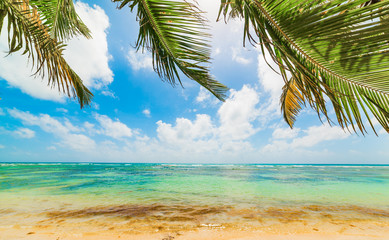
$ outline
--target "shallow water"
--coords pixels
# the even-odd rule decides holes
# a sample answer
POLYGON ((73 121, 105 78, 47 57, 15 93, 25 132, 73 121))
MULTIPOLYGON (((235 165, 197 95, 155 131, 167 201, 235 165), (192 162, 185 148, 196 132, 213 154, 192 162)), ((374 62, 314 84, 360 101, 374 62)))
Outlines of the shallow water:
POLYGON ((336 223, 336 221, 372 221, 389 223, 389 166, 295 165, 228 165, 152 164, 88 164, 66 163, 49 164, 41 163, 1 163, 0 168, 0 217, 2 224, 10 225, 18 223, 33 224, 52 224, 56 222, 90 220, 99 221, 102 227, 107 221, 137 225, 137 230, 147 223, 155 223, 155 228, 160 228, 168 223, 170 227, 176 226, 191 228, 202 226, 235 226, 244 224, 254 226, 268 222, 277 221, 283 223, 297 221, 326 221, 336 223))

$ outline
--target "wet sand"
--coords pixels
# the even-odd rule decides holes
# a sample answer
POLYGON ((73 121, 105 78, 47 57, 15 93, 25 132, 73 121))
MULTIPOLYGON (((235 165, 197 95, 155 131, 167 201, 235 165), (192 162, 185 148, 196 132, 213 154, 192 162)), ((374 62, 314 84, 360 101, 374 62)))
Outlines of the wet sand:
POLYGON ((97 206, 85 208, 77 208, 67 205, 47 208, 43 205, 32 210, 20 208, 16 209, 10 208, 0 209, 0 240, 19 239, 54 240, 77 239, 93 240, 100 239, 132 239, 147 240, 152 239, 167 240, 186 239, 190 240, 205 239, 241 239, 245 240, 256 239, 282 240, 287 239, 332 239, 347 239, 353 240, 378 239, 382 240, 389 239, 389 210, 377 209, 351 205, 343 206, 308 205, 295 207, 261 207, 239 208, 232 206, 193 206, 153 204, 149 205, 125 205, 97 206))

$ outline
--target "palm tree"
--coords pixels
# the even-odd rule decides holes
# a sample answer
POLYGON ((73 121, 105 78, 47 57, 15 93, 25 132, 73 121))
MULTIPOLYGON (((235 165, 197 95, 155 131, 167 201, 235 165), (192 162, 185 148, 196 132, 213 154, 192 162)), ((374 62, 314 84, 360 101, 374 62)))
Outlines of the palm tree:
POLYGON ((93 95, 83 84, 80 78, 70 67, 64 59, 62 53, 65 46, 64 42, 77 34, 90 38, 89 30, 82 22, 76 13, 74 7, 72 0, 0 0, 0 31, 1 31, 5 18, 7 23, 9 50, 9 54, 18 51, 22 51, 31 59, 36 69, 35 74, 48 77, 48 84, 52 87, 56 87, 59 91, 71 96, 77 97, 81 107, 90 103, 93 95))
POLYGON ((374 126, 371 121, 367 109, 373 114, 385 130, 389 131, 389 22, 387 17, 389 13, 389 2, 376 0, 372 1, 318 0, 307 1, 303 0, 295 0, 291 1, 279 0, 260 1, 256 0, 242 0, 228 1, 222 0, 220 11, 225 17, 240 17, 244 19, 244 33, 247 39, 255 45, 258 41, 263 52, 269 52, 270 56, 279 65, 279 71, 285 82, 281 99, 281 108, 286 122, 292 127, 296 117, 303 104, 308 103, 317 113, 319 117, 323 116, 331 123, 328 113, 326 99, 331 103, 339 124, 344 128, 350 127, 355 131, 365 132, 364 115, 374 131, 374 126))
MULTIPOLYGON (((281 98, 281 108, 286 122, 292 127, 299 112, 303 105, 307 104, 316 111, 320 119, 324 118, 331 124, 328 109, 331 103, 338 122, 341 127, 365 133, 365 121, 369 122, 374 131, 374 125, 370 118, 371 113, 385 129, 389 131, 389 21, 389 0, 383 0, 309 0, 221 0, 219 18, 223 16, 226 22, 231 18, 242 18, 244 23, 244 38, 254 45, 260 47, 263 53, 268 53, 272 59, 279 67, 279 74, 283 77, 285 84, 281 98)), ((119 8, 129 6, 132 12, 136 8, 140 29, 136 49, 148 49, 153 53, 154 68, 160 76, 173 83, 179 76, 176 69, 180 69, 187 76, 199 82, 220 99, 224 97, 223 93, 227 88, 211 79, 206 69, 198 64, 209 64, 209 47, 205 40, 208 36, 203 33, 206 27, 196 6, 185 1, 171 0, 112 0, 120 3, 119 8)))
MULTIPOLYGON (((226 22, 231 18, 242 18, 244 23, 244 38, 270 56, 279 66, 279 73, 285 81, 284 91, 281 97, 281 107, 286 122, 292 127, 302 106, 307 104, 316 111, 320 119, 324 118, 331 123, 328 109, 331 105, 341 127, 365 133, 365 118, 374 130, 374 125, 370 118, 371 113, 385 129, 389 132, 389 18, 389 0, 383 0, 234 0, 221 0, 219 18, 223 16, 226 22)), ((174 85, 181 84, 180 75, 184 75, 200 84, 221 100, 225 100, 225 94, 228 88, 215 80, 209 72, 210 54, 208 27, 197 6, 184 0, 111 0, 121 9, 128 6, 131 11, 136 11, 140 28, 136 46, 137 50, 148 50, 152 53, 154 69, 161 78, 174 85)), ((63 46, 59 41, 76 34, 88 35, 80 20, 73 13, 73 7, 68 8, 61 21, 49 16, 56 16, 54 7, 46 7, 49 3, 73 6, 70 1, 37 0, 33 1, 19 0, 19 7, 16 0, 0 0, 0 19, 8 14, 15 31, 10 41, 10 52, 18 50, 26 41, 25 50, 31 55, 31 44, 39 45, 37 52, 58 49, 59 54, 63 46), (31 6, 25 14, 20 10, 25 2, 31 6), (50 50, 45 50, 44 38, 49 38, 50 50), (63 31, 55 30, 63 27, 60 21, 66 26, 63 31), (30 37, 23 41, 22 34, 30 37), (69 22, 65 21, 66 17, 72 18, 69 22)), ((78 79, 68 78, 66 83, 70 82, 73 86, 81 104, 89 101, 91 95, 78 79)), ((56 76, 55 60, 48 61, 39 54, 37 67, 39 72, 43 62, 51 71, 51 83, 60 86, 64 79, 56 76)), ((65 64, 67 70, 72 73, 71 69, 65 64)))

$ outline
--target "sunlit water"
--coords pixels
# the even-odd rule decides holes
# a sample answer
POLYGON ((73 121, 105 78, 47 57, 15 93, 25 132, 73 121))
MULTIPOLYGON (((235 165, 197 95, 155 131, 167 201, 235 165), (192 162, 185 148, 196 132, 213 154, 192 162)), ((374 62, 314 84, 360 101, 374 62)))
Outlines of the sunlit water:
POLYGON ((290 220, 305 217, 317 217, 313 213, 332 217, 340 212, 350 214, 361 219, 382 218, 389 220, 389 166, 311 165, 211 165, 171 164, 138 164, 44 163, 0 163, 0 216, 12 223, 12 214, 36 214, 41 217, 50 218, 110 217, 130 219, 137 218, 170 221, 192 221, 199 225, 205 218, 198 217, 203 215, 215 222, 236 221, 258 221, 265 218, 279 218, 290 220))

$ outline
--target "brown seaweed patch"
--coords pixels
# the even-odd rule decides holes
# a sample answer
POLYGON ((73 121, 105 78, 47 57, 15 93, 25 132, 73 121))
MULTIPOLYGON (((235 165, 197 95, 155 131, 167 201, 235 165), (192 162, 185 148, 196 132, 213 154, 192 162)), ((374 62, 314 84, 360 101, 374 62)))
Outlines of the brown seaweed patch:
POLYGON ((359 214, 372 217, 380 217, 389 218, 389 212, 388 210, 372 208, 365 207, 353 205, 335 206, 312 205, 311 205, 310 205, 302 207, 302 208, 313 212, 320 212, 325 213, 331 216, 332 215, 328 213, 345 213, 347 212, 359 214))
POLYGON ((87 218, 101 216, 120 217, 125 219, 138 218, 152 218, 157 220, 170 221, 192 221, 196 219, 195 216, 208 215, 213 215, 226 212, 228 207, 191 206, 189 207, 181 205, 166 205, 154 204, 152 205, 128 205, 106 206, 93 207, 82 209, 63 211, 53 211, 45 213, 47 217, 56 219, 73 218, 87 218))
POLYGON ((263 217, 268 217, 275 218, 281 221, 286 222, 297 221, 307 217, 307 213, 305 211, 297 209, 284 208, 280 208, 270 207, 271 208, 267 208, 262 214, 263 217))
POLYGON ((132 217, 143 217, 153 212, 160 211, 164 210, 164 206, 160 205, 140 206, 142 205, 120 205, 118 206, 108 206, 94 207, 77 210, 59 211, 54 211, 46 213, 47 216, 51 218, 81 218, 99 216, 112 216, 127 217, 125 218, 132 217))
POLYGON ((225 208, 215 207, 208 207, 210 208, 205 208, 192 211, 190 214, 193 215, 202 215, 213 214, 217 214, 225 212, 226 210, 225 208))
POLYGON ((0 215, 4 215, 12 213, 15 213, 16 211, 9 209, 0 209, 0 215))

